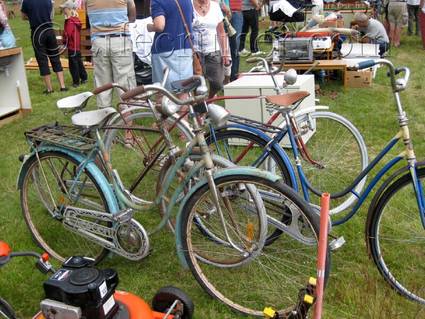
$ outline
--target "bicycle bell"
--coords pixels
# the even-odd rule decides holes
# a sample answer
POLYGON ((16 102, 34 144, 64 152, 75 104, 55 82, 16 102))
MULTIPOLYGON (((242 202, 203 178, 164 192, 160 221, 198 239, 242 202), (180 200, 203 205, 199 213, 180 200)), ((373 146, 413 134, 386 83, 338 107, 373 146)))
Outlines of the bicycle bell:
POLYGON ((208 116, 213 123, 218 127, 223 126, 226 124, 230 116, 230 113, 225 109, 221 106, 216 104, 208 104, 208 116))
POLYGON ((284 82, 289 85, 292 85, 296 83, 297 79, 297 73, 295 69, 290 69, 286 71, 284 75, 284 82))

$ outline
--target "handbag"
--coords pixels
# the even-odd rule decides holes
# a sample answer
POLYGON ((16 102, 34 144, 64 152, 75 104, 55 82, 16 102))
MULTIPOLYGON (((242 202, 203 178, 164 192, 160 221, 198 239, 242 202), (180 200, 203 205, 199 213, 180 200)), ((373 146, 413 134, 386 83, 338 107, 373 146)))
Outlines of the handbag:
POLYGON ((175 0, 177 7, 183 22, 188 40, 192 50, 193 56, 193 69, 194 75, 203 75, 203 71, 200 58, 196 51, 195 51, 190 32, 187 23, 180 5, 178 1, 179 0, 175 0))

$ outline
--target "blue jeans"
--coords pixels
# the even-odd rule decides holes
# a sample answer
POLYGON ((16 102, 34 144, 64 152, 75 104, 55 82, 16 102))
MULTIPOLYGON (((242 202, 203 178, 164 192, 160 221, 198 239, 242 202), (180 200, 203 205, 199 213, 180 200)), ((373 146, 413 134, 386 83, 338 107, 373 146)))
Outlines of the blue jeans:
POLYGON ((230 80, 232 81, 236 79, 239 72, 239 52, 240 38, 242 30, 243 20, 243 16, 241 11, 232 11, 231 23, 236 32, 234 36, 229 38, 229 42, 230 46, 232 63, 231 70, 231 75, 230 80))

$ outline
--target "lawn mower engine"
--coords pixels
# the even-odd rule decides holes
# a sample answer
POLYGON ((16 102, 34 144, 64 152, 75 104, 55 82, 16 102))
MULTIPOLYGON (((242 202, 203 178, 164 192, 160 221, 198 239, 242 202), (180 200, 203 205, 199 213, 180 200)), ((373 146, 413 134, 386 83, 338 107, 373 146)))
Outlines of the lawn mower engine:
MULTIPOLYGON (((41 303, 41 308, 44 318, 49 319, 81 319, 85 318, 104 319, 117 318, 116 316, 120 309, 119 305, 114 298, 115 289, 118 284, 118 275, 115 270, 110 269, 100 270, 92 266, 92 260, 87 258, 77 256, 68 258, 60 269, 43 284, 46 297, 41 303)), ((118 316, 124 318, 127 316, 118 316)))

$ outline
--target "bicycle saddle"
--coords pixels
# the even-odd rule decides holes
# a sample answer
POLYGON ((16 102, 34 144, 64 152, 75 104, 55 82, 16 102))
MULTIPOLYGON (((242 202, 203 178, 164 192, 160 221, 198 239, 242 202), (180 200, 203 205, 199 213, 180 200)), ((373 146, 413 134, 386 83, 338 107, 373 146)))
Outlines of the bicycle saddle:
POLYGON ((73 125, 85 127, 91 127, 96 126, 100 124, 106 120, 110 115, 116 113, 115 109, 111 107, 106 107, 108 108, 104 108, 96 110, 83 112, 78 113, 73 115, 71 119, 73 124, 73 125))
POLYGON ((64 98, 61 99, 57 101, 57 107, 60 109, 66 110, 80 108, 84 108, 86 104, 90 97, 94 95, 92 92, 84 92, 82 93, 64 98))
POLYGON ((266 96, 266 101, 269 103, 280 106, 282 108, 293 108, 291 107, 299 102, 300 102, 305 98, 310 95, 310 93, 306 91, 300 91, 296 92, 290 93, 280 95, 266 96))
POLYGON ((188 92, 192 91, 201 85, 201 81, 199 79, 195 78, 195 79, 191 77, 191 78, 180 80, 175 81, 171 82, 171 88, 176 91, 188 93, 188 92))

